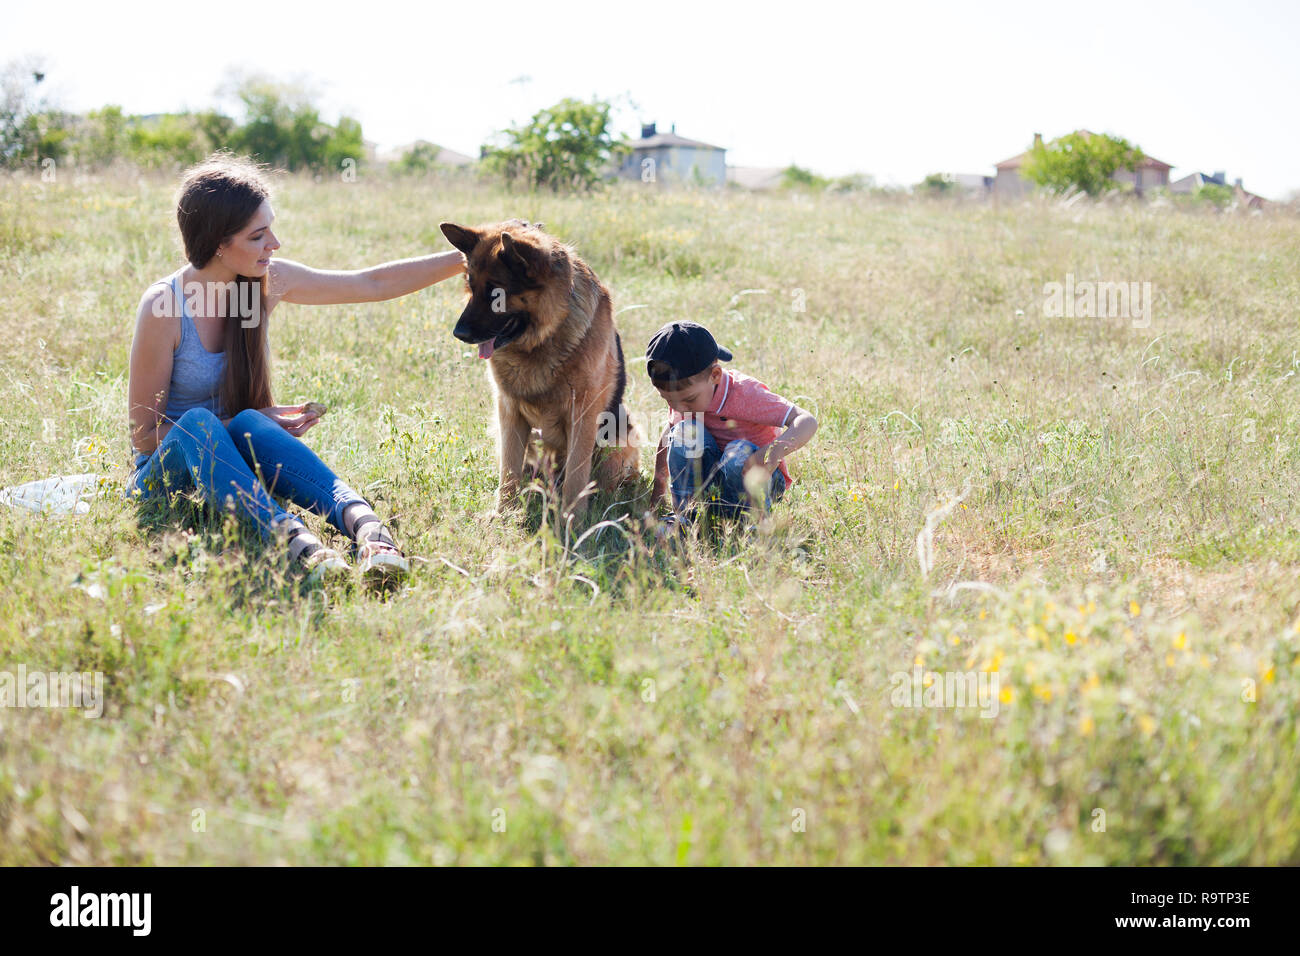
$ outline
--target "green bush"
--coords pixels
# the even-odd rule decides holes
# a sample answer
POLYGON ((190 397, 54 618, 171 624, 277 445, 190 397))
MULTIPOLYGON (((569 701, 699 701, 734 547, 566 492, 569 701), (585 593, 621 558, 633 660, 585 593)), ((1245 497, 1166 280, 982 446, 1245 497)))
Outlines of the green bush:
POLYGON ((782 171, 781 183, 783 188, 794 189, 823 190, 828 186, 830 181, 796 165, 792 164, 782 171))
POLYGON ((399 158, 393 165, 395 171, 407 174, 426 174, 434 169, 437 164, 437 157, 441 152, 441 148, 431 143, 423 141, 418 141, 399 158))
POLYGON ((193 164, 199 162, 213 151, 228 144, 235 123, 230 118, 214 111, 199 113, 173 113, 150 117, 132 116, 125 132, 124 157, 139 166, 146 168, 168 168, 193 164))
POLYGON ((1219 208, 1223 208, 1232 202, 1235 196, 1235 191, 1232 187, 1225 184, 1207 183, 1198 187, 1193 193, 1193 198, 1197 201, 1211 204, 1219 208))
POLYGON ((927 175, 916 187, 916 192, 921 195, 935 197, 949 195, 956 189, 956 182, 950 174, 933 173, 927 175))

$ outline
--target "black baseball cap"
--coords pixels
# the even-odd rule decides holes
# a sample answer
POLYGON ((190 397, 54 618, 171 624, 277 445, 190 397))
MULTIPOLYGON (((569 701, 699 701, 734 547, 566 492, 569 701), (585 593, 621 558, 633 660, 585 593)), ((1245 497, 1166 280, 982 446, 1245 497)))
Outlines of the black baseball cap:
POLYGON ((671 322, 661 328, 652 336, 646 351, 647 365, 652 381, 668 383, 695 375, 712 365, 715 360, 731 361, 733 357, 731 352, 719 346, 710 332, 699 324, 687 321, 671 322), (653 368, 651 363, 661 363, 660 369, 653 368))

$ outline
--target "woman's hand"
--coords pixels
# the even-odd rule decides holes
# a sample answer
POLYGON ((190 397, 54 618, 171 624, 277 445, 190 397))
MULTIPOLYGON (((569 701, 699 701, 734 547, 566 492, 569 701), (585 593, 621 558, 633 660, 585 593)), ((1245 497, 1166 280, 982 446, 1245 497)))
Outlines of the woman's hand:
POLYGON ((258 410, 295 437, 301 437, 305 432, 319 421, 320 415, 315 410, 310 411, 306 409, 306 403, 295 405, 278 405, 258 410))

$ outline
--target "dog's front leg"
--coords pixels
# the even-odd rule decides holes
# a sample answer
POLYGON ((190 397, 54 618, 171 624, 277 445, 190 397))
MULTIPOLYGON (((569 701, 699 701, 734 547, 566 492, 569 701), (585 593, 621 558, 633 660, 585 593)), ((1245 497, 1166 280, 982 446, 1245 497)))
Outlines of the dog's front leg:
POLYGON ((583 494, 589 481, 599 421, 596 414, 584 413, 581 407, 574 407, 568 430, 568 442, 564 470, 563 496, 564 514, 580 517, 585 513, 587 501, 583 494))
POLYGON ((499 431, 498 440, 498 454, 500 469, 500 480, 497 505, 499 511, 507 510, 517 501, 523 474, 523 467, 527 443, 532 430, 516 406, 499 394, 497 406, 499 431))

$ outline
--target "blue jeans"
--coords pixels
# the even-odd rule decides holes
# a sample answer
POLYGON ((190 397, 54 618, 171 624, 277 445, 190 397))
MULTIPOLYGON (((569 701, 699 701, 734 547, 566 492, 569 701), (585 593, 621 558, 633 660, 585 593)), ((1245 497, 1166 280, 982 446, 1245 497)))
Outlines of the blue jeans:
MULTIPOLYGON (((726 516, 739 516, 753 503, 744 486, 743 475, 745 461, 760 447, 752 442, 741 439, 730 441, 723 450, 703 424, 688 420, 671 427, 668 442, 668 467, 674 512, 684 517, 697 500, 714 512, 726 516)), ((769 509, 773 501, 780 499, 786 489, 784 476, 779 470, 773 472, 767 488, 763 508, 769 509)))
POLYGON ((335 475, 307 445, 256 409, 243 410, 226 425, 209 409, 193 408, 179 417, 151 456, 139 455, 126 488, 126 497, 147 500, 161 497, 170 492, 198 490, 207 503, 218 506, 231 504, 253 523, 262 539, 272 538, 272 529, 292 515, 271 496, 273 492, 308 510, 326 517, 330 524, 344 532, 342 513, 349 505, 366 501, 335 475))

